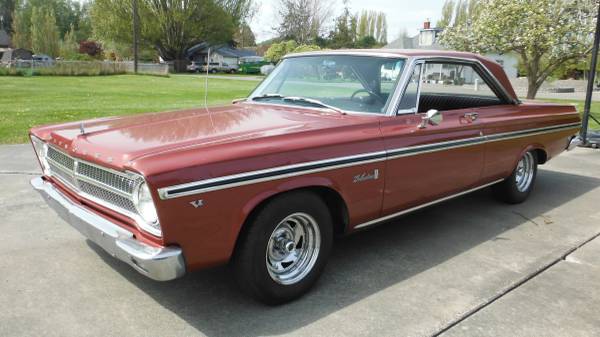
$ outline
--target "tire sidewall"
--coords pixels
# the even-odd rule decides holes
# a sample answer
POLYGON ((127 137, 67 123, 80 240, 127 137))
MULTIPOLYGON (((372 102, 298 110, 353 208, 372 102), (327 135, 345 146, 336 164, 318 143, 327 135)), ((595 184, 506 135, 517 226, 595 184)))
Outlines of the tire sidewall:
POLYGON ((518 162, 510 177, 507 180, 508 184, 507 185, 508 201, 512 203, 518 203, 522 202, 527 199, 533 189, 536 179, 537 175, 537 171, 538 161, 536 153, 532 151, 527 151, 529 152, 525 152, 521 158, 519 158, 519 162, 527 153, 531 153, 534 161, 533 168, 533 176, 531 181, 529 185, 525 191, 519 191, 517 187, 516 177, 518 166, 518 162))
POLYGON ((314 284, 322 272, 331 251, 333 235, 331 215, 322 200, 312 193, 302 192, 283 196, 268 203, 259 213, 251 224, 252 228, 248 231, 245 253, 250 255, 247 261, 250 265, 242 268, 247 275, 241 275, 241 279, 248 277, 256 286, 253 292, 264 302, 275 304, 291 300, 303 294, 314 284), (313 217, 318 225, 321 239, 318 256, 312 268, 302 280, 290 285, 284 285, 273 280, 268 271, 266 262, 267 248, 271 235, 279 223, 288 216, 299 212, 303 212, 313 217))

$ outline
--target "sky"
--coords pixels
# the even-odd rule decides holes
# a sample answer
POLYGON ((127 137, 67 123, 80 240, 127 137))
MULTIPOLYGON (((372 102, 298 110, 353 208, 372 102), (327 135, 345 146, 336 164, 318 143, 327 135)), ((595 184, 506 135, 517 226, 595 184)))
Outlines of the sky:
MULTIPOLYGON (((350 0, 349 5, 352 13, 358 12, 364 9, 369 10, 383 11, 387 14, 388 30, 388 41, 392 41, 399 36, 402 28, 411 36, 416 35, 425 20, 429 18, 434 25, 439 18, 444 0, 350 0)), ((256 14, 250 23, 251 28, 259 42, 269 39, 275 36, 273 28, 277 26, 278 20, 277 16, 279 0, 256 0, 256 4, 258 9, 256 14)), ((343 8, 342 0, 334 0, 334 17, 340 14, 343 8)))

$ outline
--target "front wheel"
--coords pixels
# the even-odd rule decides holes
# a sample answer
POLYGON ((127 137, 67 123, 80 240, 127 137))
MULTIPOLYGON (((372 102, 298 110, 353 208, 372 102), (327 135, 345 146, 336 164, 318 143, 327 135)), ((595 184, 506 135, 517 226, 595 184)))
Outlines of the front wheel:
POLYGON ((518 163, 512 174, 502 182, 494 186, 494 192, 499 199, 507 203, 514 204, 521 203, 527 199, 533 188, 537 172, 537 165, 538 163, 536 154, 531 151, 525 153, 518 163))
POLYGON ((246 224, 247 228, 236 251, 233 261, 233 266, 237 281, 243 290, 259 300, 268 304, 280 304, 294 299, 305 293, 317 280, 323 270, 332 247, 333 234, 331 217, 328 208, 318 196, 309 192, 293 192, 276 198, 270 201, 246 224))

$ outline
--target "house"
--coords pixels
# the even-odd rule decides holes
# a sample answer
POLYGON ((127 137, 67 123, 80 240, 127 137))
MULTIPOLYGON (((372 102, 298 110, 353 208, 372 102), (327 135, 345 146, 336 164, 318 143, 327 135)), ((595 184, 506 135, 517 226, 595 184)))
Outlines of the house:
POLYGON ((217 63, 221 64, 225 63, 231 65, 236 65, 239 63, 240 59, 257 55, 254 50, 244 49, 238 49, 228 45, 211 45, 205 42, 193 46, 187 50, 187 57, 190 61, 202 63, 207 63, 208 53, 210 48, 210 63, 217 63))
POLYGON ((19 48, 15 49, 8 49, 4 51, 2 56, 0 59, 0 63, 4 64, 9 63, 20 60, 27 61, 31 61, 33 58, 33 53, 26 49, 19 48))
POLYGON ((2 59, 3 53, 9 50, 9 49, 11 45, 11 39, 8 33, 4 30, 0 29, 0 59, 2 59))
MULTIPOLYGON (((446 49, 439 43, 439 35, 443 30, 443 29, 432 27, 430 21, 426 20, 423 25, 423 27, 416 36, 411 37, 404 35, 401 36, 384 47, 386 49, 417 49, 440 50, 446 49)), ((519 59, 517 55, 512 53, 502 54, 492 53, 488 53, 483 55, 494 60, 501 65, 502 65, 507 75, 510 79, 518 77, 518 65, 519 59)))

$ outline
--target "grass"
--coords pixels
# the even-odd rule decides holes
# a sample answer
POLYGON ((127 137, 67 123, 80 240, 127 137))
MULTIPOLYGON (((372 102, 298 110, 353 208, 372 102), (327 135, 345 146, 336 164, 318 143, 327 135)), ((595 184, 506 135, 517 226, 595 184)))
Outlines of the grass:
MULTIPOLYGON (((170 110, 202 106, 204 102, 204 80, 199 76, 176 75, 165 77, 126 75, 114 75, 116 76, 78 77, 41 76, 37 77, 0 77, 0 143, 23 143, 28 141, 28 129, 33 126, 100 117, 170 110)), ((208 105, 226 104, 235 98, 246 97, 258 83, 254 81, 241 81, 221 79, 209 79, 208 105)))
MULTIPOLYGON (((166 77, 123 75, 93 77, 64 77, 58 76, 20 77, 4 76, 0 77, 0 143, 23 143, 28 141, 27 136, 28 129, 32 126, 87 119, 99 117, 161 111, 204 106, 204 80, 201 76, 183 75, 174 75, 166 77)), ((209 105, 225 104, 236 98, 245 97, 260 82, 229 79, 209 79, 209 90, 208 101, 209 105)), ((583 111, 583 101, 571 100, 545 100, 555 102, 577 104, 579 111, 583 111)), ((596 116, 600 118, 600 102, 594 102, 591 107, 596 116)), ((600 125, 590 119, 590 129, 600 129, 600 125)))

